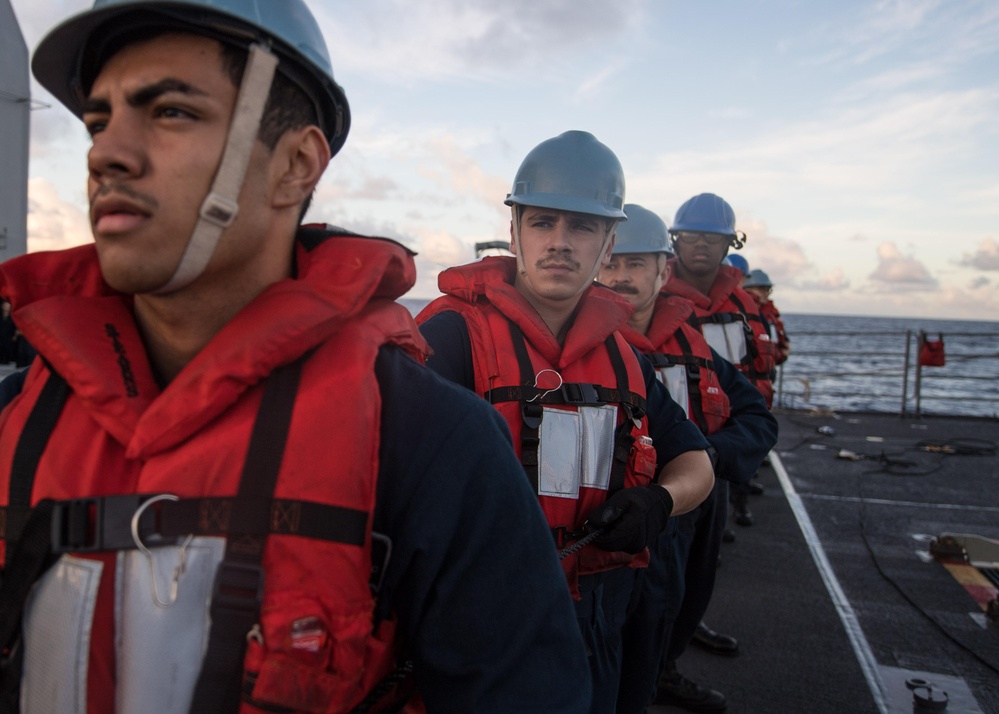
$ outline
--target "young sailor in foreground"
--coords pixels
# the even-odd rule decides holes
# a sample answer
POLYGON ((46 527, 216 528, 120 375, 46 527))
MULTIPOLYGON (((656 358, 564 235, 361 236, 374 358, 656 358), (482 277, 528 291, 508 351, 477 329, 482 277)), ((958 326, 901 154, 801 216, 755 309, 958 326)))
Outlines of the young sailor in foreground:
POLYGON ((1 710, 41 713, 328 712, 370 711, 585 712, 590 700, 583 646, 544 520, 509 444, 506 427, 490 407, 418 364, 427 349, 406 309, 394 301, 415 283, 413 255, 396 243, 298 223, 324 170, 346 137, 351 117, 318 28, 302 0, 190 0, 180 1, 98 0, 93 9, 63 22, 42 41, 32 61, 37 79, 84 122, 92 138, 88 184, 95 244, 56 253, 33 253, 0 266, 0 293, 12 302, 16 322, 39 352, 20 393, 0 415, 1 710))

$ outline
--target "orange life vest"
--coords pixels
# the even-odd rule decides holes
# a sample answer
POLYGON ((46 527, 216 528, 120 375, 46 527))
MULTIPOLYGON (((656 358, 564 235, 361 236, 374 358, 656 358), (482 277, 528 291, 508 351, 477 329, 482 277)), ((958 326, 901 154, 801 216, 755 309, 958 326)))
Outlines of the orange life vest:
MULTIPOLYGON (((674 269, 662 289, 662 293, 686 298, 694 304, 694 314, 690 322, 698 326, 711 345, 713 339, 707 333, 706 326, 715 326, 722 330, 732 327, 742 336, 746 352, 740 357, 733 355, 724 346, 712 344, 716 351, 731 362, 763 394, 768 406, 772 405, 773 397, 772 375, 775 364, 775 348, 753 297, 738 286, 742 272, 729 266, 721 265, 709 295, 705 295, 685 281, 679 278, 674 269)), ((669 262, 675 264, 675 258, 669 262)))
MULTIPOLYGON (((273 284, 229 322, 162 392, 156 384, 127 297, 116 294, 101 281, 94 246, 21 257, 0 267, 1 291, 13 301, 19 326, 44 359, 35 362, 20 394, 0 417, 0 521, 11 524, 11 462, 52 368, 71 389, 37 466, 29 501, 87 499, 71 503, 112 504, 110 498, 143 494, 173 494, 190 510, 198 536, 221 537, 238 531, 236 499, 251 432, 264 389, 275 370, 304 357, 283 455, 279 462, 262 553, 264 578, 259 623, 245 653, 243 713, 270 711, 342 712, 352 708, 395 668, 398 651, 392 621, 373 628, 374 597, 369 584, 372 565, 372 524, 379 459, 380 404, 373 363, 381 346, 394 343, 420 359, 426 347, 406 309, 392 301, 411 287, 416 276, 411 254, 401 245, 313 228, 301 230, 296 253, 298 278, 273 284)), ((142 641, 143 632, 129 632, 116 608, 132 583, 119 575, 123 554, 66 542, 62 559, 94 564, 93 616, 76 625, 85 635, 67 656, 83 661, 84 681, 56 684, 87 689, 74 692, 94 711, 111 711, 133 692, 156 710, 144 683, 126 675, 130 652, 117 650, 115 640, 144 648, 171 648, 172 642, 142 641)), ((181 624, 175 638, 201 637, 200 623, 181 624)), ((2 554, 18 533, 3 530, 2 554)), ((187 574, 175 581, 183 596, 187 574)), ((86 507, 77 515, 98 520, 86 507)), ((226 548, 242 547, 231 538, 226 548)))
POLYGON ((688 416, 706 434, 713 434, 724 426, 730 415, 729 399, 722 388, 716 373, 711 349, 698 329, 687 322, 694 310, 693 303, 683 298, 659 294, 656 300, 652 320, 645 335, 628 326, 621 331, 629 343, 651 359, 661 380, 669 387, 668 371, 672 368, 681 368, 685 373, 687 403, 683 405, 688 416))
POLYGON ((775 364, 779 365, 786 361, 788 356, 790 345, 784 324, 779 311, 773 301, 768 299, 764 300, 756 300, 762 317, 770 327, 771 339, 775 346, 775 364))
MULTIPOLYGON (((631 306, 606 288, 592 286, 583 293, 572 325, 561 346, 534 309, 514 288, 515 257, 488 257, 479 262, 449 269, 439 276, 439 288, 446 294, 430 303, 417 318, 418 324, 441 312, 456 312, 464 318, 470 337, 476 392, 495 405, 510 427, 514 446, 534 486, 559 548, 580 537, 586 516, 618 488, 650 484, 657 466, 645 416, 645 382, 638 359, 618 330, 626 322, 631 306), (568 449, 558 442, 559 431, 571 431, 568 422, 583 422, 584 449, 568 449)), ((589 545, 561 561, 573 593, 578 598, 577 577, 625 565, 647 565, 648 551, 637 556, 604 551, 589 545)))

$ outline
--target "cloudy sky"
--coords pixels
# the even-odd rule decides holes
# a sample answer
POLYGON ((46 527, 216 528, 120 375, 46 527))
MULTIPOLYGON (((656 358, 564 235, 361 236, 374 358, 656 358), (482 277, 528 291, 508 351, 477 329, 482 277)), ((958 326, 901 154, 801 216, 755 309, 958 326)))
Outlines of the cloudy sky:
MULTIPOLYGON (((354 115, 350 136, 321 183, 309 218, 399 240, 419 252, 420 281, 410 297, 433 297, 440 269, 474 259, 474 243, 508 238, 509 212, 502 204, 520 161, 535 144, 569 129, 589 130, 617 153, 627 173, 627 201, 645 205, 670 223, 679 204, 697 193, 712 191, 729 200, 749 241, 743 252, 752 266, 765 269, 776 283, 775 298, 782 312, 956 318, 996 320, 999 315, 999 4, 992 0, 844 0, 834 3, 799 0, 720 0, 709 5, 671 0, 369 0, 310 0, 329 43, 336 78, 345 88, 354 115)), ((34 83, 34 99, 49 106, 33 110, 29 199, 29 251, 55 248, 89 241, 83 185, 87 140, 81 125, 34 83)), ((55 21, 89 7, 89 0, 11 0, 29 49, 55 21)))

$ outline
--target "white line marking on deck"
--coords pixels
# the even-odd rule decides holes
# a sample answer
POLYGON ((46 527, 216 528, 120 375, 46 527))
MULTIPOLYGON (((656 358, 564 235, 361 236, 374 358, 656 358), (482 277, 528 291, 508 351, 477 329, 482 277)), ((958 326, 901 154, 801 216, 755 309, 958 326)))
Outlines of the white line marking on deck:
POLYGON ((834 573, 800 496, 796 492, 777 452, 771 451, 769 458, 815 563, 824 582, 843 625, 868 684, 875 702, 881 714, 890 714, 890 709, 886 697, 886 687, 880 673, 879 667, 857 617, 834 573))

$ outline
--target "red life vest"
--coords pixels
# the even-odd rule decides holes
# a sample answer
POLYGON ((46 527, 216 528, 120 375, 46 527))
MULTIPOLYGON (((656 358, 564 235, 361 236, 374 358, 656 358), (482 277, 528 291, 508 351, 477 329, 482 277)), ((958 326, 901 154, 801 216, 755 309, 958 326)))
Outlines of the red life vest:
MULTIPOLYGON (((534 309, 513 286, 517 259, 509 257, 487 257, 482 261, 446 270, 439 276, 439 287, 446 295, 431 302, 417 317, 418 324, 441 312, 456 312, 464 318, 470 337, 476 392, 494 404, 510 427, 514 446, 539 495, 539 502, 560 547, 579 536, 587 515, 618 488, 650 484, 657 465, 644 412, 645 386, 640 364, 618 329, 626 323, 631 306, 608 289, 594 286, 584 291, 563 346, 557 340, 534 309), (617 435, 611 443, 605 429, 600 434, 605 456, 610 448, 614 469, 604 468, 587 479, 585 464, 555 473, 545 468, 546 430, 562 428, 561 414, 575 413, 585 420, 591 408, 606 418, 608 407, 616 412, 602 422, 617 435)), ((648 561, 648 551, 636 556, 620 552, 607 552, 589 545, 562 561, 573 595, 578 598, 577 576, 608 570, 623 565, 644 566, 648 561)))
MULTIPOLYGON (((774 346, 753 297, 740 287, 741 271, 722 264, 709 294, 705 295, 688 283, 678 277, 674 268, 660 292, 686 298, 694 304, 694 313, 691 322, 705 334, 705 325, 714 325, 723 328, 734 325, 741 326, 740 331, 744 337, 745 353, 740 359, 733 357, 725 348, 719 349, 720 345, 713 345, 716 351, 731 362, 764 396, 768 406, 772 405, 773 395, 772 377, 775 364, 774 346)), ((675 265, 675 257, 669 264, 675 265)))
MULTIPOLYGON (((306 355, 277 479, 262 559, 264 582, 258 637, 250 638, 244 662, 245 684, 255 705, 243 703, 240 712, 287 711, 337 712, 350 710, 395 667, 397 651, 393 621, 373 628, 374 599, 369 584, 372 561, 372 524, 378 469, 380 408, 374 362, 380 346, 392 343, 421 359, 426 347, 406 309, 392 301, 412 286, 416 276, 411 254, 400 245, 312 228, 301 231, 296 248, 297 278, 273 284, 232 319, 162 392, 154 379, 127 297, 116 294, 102 282, 93 246, 14 259, 0 267, 3 294, 13 301, 19 326, 46 361, 35 361, 20 394, 0 416, 0 515, 9 514, 11 460, 52 365, 71 390, 37 467, 30 501, 170 493, 201 506, 198 526, 204 534, 226 533, 252 428, 267 377, 277 368, 306 355), (354 526, 349 537, 328 530, 343 513, 354 526)), ((133 643, 142 633, 115 631, 116 607, 128 582, 115 573, 120 552, 74 553, 72 557, 101 564, 92 620, 76 624, 90 637, 85 651, 68 653, 84 662, 86 692, 75 692, 91 711, 115 711, 116 696, 131 687, 141 691, 144 682, 115 681, 130 652, 116 652, 115 640, 133 643)), ((171 647, 168 642, 142 642, 141 648, 171 647)), ((199 635, 179 630, 176 638, 199 635)))
POLYGON ((790 346, 789 341, 782 318, 774 302, 768 299, 762 300, 756 299, 762 317, 770 327, 771 338, 775 348, 775 364, 779 365, 787 360, 790 346))
POLYGON ((645 335, 628 326, 620 330, 630 344, 649 357, 663 382, 669 386, 666 371, 673 367, 683 367, 686 376, 688 404, 684 405, 689 418, 706 434, 713 434, 723 427, 730 415, 730 402, 719 382, 710 348, 700 331, 687 322, 695 309, 690 301, 676 296, 667 296, 660 294, 657 298, 651 323, 645 335))

